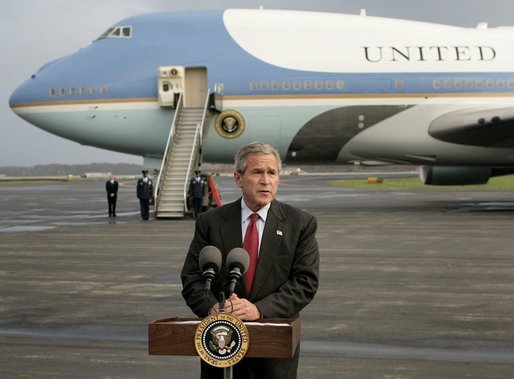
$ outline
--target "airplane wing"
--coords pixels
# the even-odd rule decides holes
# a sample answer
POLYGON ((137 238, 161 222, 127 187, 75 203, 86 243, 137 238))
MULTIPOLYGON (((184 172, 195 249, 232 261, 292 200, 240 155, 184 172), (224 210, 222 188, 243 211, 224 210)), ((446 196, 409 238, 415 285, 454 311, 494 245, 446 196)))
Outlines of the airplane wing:
POLYGON ((483 106, 450 112, 439 117, 432 121, 429 127, 429 134, 435 138, 444 141, 459 144, 476 146, 506 148, 514 148, 514 108, 510 107, 496 108, 487 107, 483 106))

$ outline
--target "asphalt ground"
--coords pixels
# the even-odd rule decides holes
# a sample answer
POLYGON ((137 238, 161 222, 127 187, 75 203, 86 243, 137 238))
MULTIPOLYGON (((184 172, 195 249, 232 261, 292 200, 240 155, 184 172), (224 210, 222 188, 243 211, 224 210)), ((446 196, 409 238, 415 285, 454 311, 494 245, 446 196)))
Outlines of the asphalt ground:
MULTIPOLYGON (((309 211, 317 217, 319 226, 317 235, 321 254, 321 283, 316 299, 302 312, 302 351, 298 378, 514 378, 514 192, 458 189, 405 191, 337 188, 330 185, 329 181, 347 176, 283 176, 278 199, 309 211)), ((103 181, 89 182, 0 184, 0 378, 199 378, 198 357, 149 356, 147 352, 147 324, 154 319, 192 316, 181 296, 180 271, 194 228, 194 221, 190 219, 140 221, 134 182, 124 182, 119 195, 117 217, 109 219, 103 181)), ((217 182, 225 202, 236 199, 240 193, 229 177, 220 177, 217 182)))

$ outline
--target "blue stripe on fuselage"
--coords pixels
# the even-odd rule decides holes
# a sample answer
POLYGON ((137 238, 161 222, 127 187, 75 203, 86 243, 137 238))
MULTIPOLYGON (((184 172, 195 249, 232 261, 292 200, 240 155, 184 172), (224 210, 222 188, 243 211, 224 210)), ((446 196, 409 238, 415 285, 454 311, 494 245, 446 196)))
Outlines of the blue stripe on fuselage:
POLYGON ((203 66, 208 68, 209 88, 213 89, 215 83, 224 83, 224 95, 231 96, 289 94, 379 94, 392 93, 396 94, 439 93, 481 93, 514 92, 513 86, 508 86, 507 82, 514 79, 514 73, 410 73, 361 73, 357 74, 308 72, 280 68, 264 62, 248 54, 230 37, 223 24, 223 11, 206 12, 160 13, 132 17, 121 21, 115 25, 133 26, 133 38, 107 38, 99 40, 71 55, 46 64, 35 76, 24 83, 11 96, 10 103, 46 102, 68 100, 88 100, 142 98, 155 98, 157 94, 157 67, 166 65, 203 66), (107 87, 107 94, 101 94, 69 95, 69 88, 96 87, 107 87), (454 84, 455 80, 484 81, 481 89, 474 85, 467 88, 463 81, 458 89, 454 84), (315 80, 334 81, 334 87, 330 90, 315 88, 315 80), (50 96, 50 88, 67 90, 64 96, 56 95, 50 96), (344 81, 344 90, 335 89, 335 83, 338 79, 344 81), (312 80, 312 90, 304 89, 303 84, 307 80, 312 80), (260 83, 269 81, 269 90, 260 90, 260 83), (303 82, 301 91, 293 88, 294 81, 303 82), (271 89, 272 80, 281 84, 277 90, 271 89), (289 81, 289 90, 284 90, 282 86, 283 81, 289 81), (441 88, 433 88, 436 79, 441 80, 441 88), (444 87, 444 80, 452 81, 449 89, 444 87), (487 88, 485 80, 493 80, 494 85, 487 88), (258 89, 251 89, 250 82, 258 83, 258 89), (500 88, 497 84, 499 79, 504 81, 504 86, 500 88), (403 83, 398 89, 398 80, 403 83))

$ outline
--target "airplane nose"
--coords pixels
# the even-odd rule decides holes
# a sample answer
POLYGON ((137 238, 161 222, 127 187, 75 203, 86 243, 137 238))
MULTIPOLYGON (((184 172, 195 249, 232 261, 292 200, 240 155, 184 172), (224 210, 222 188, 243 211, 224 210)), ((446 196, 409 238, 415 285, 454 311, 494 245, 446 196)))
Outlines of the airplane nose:
POLYGON ((41 67, 24 82, 17 87, 11 94, 9 98, 9 106, 16 114, 20 115, 20 108, 27 105, 32 102, 40 102, 46 97, 49 86, 49 78, 44 79, 45 73, 66 59, 66 57, 62 57, 51 61, 45 64, 41 67))
POLYGON ((28 91, 26 82, 16 88, 11 94, 9 98, 9 106, 14 113, 23 118, 23 114, 20 114, 20 109, 23 105, 27 103, 28 100, 27 95, 28 91))
POLYGON ((16 104, 20 103, 21 96, 20 87, 17 87, 11 94, 8 101, 9 102, 9 106, 14 113, 18 114, 16 106, 16 104))

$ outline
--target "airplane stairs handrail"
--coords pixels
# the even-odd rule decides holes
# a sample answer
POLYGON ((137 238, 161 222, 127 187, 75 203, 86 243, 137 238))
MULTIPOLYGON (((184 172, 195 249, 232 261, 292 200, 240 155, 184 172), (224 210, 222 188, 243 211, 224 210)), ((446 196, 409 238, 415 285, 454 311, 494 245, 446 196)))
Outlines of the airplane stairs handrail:
POLYGON ((160 199, 160 186, 164 181, 166 173, 165 167, 167 166, 167 162, 172 150, 170 149, 173 142, 176 128, 176 125, 183 108, 183 95, 184 94, 180 93, 169 134, 168 139, 163 156, 156 185, 154 189, 155 209, 157 213, 160 199))
POLYGON ((203 146, 203 131, 209 126, 207 121, 211 119, 207 117, 210 93, 210 89, 208 89, 206 99, 205 99, 201 122, 197 124, 195 135, 193 142, 193 148, 191 152, 187 171, 188 175, 184 183, 183 195, 184 203, 184 212, 187 212, 187 198, 189 183, 193 173, 193 167, 197 167, 201 164, 202 160, 203 146), (197 141, 199 138, 199 143, 197 141), (200 146, 198 148, 198 143, 200 146))
MULTIPOLYGON (((203 148, 203 135, 204 133, 207 129, 209 124, 208 122, 210 119, 210 117, 207 117, 207 112, 209 112, 209 105, 210 91, 210 87, 207 91, 207 95, 204 104, 204 109, 202 115, 202 126, 200 130, 200 143, 203 148)), ((201 156, 199 160, 200 162, 202 161, 201 156)))
POLYGON ((189 184, 192 174, 193 166, 197 166, 198 160, 194 163, 195 159, 194 160, 195 155, 198 159, 198 147, 199 131, 201 123, 197 123, 197 126, 195 132, 193 143, 193 149, 191 149, 187 172, 188 172, 188 176, 184 182, 183 195, 184 203, 183 201, 184 207, 184 212, 187 212, 187 196, 189 184))

